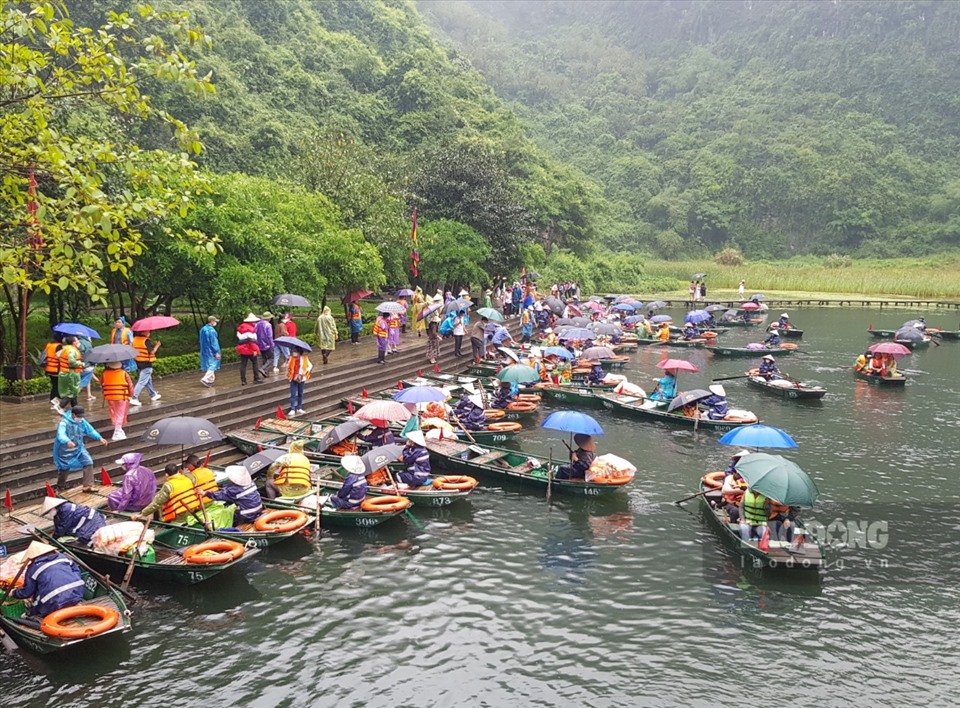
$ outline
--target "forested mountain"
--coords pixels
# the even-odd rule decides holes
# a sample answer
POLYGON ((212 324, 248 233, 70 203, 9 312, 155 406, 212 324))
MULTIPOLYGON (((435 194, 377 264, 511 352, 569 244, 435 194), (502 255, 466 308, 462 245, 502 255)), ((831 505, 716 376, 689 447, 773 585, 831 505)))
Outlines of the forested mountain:
POLYGON ((539 145, 598 180, 612 208, 599 240, 616 248, 647 250, 666 256, 739 246, 749 257, 838 252, 876 256, 932 252, 960 245, 960 66, 957 62, 960 2, 761 1, 713 2, 674 0, 573 2, 549 0, 417 0, 419 10, 526 119, 539 145))

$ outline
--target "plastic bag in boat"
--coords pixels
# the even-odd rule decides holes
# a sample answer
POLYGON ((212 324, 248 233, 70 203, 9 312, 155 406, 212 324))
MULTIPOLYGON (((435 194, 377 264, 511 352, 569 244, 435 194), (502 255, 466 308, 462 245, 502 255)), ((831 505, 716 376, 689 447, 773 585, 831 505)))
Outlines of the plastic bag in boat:
POLYGON ((622 484, 633 479, 636 472, 636 467, 626 460, 610 453, 595 458, 585 475, 586 482, 596 483, 613 483, 622 484))

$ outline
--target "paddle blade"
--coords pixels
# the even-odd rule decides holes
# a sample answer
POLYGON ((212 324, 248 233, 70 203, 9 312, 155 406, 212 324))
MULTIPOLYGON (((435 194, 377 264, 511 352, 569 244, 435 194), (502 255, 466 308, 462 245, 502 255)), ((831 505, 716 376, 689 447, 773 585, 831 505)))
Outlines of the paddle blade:
POLYGON ((110 476, 104 467, 102 467, 100 472, 101 476, 101 486, 112 486, 112 480, 110 476))

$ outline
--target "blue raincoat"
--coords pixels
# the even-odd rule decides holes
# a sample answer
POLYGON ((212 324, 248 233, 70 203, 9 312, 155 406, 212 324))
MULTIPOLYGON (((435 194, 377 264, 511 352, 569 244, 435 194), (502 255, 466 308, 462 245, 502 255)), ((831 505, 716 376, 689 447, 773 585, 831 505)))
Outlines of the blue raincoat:
POLYGON ((216 355, 221 353, 218 333, 215 327, 208 323, 201 328, 199 336, 200 369, 204 371, 215 371, 219 370, 221 366, 221 362, 216 355))
POLYGON ((83 601, 84 585, 79 567, 72 559, 61 553, 50 552, 33 559, 24 574, 24 587, 13 590, 11 595, 19 599, 34 598, 34 603, 29 614, 42 618, 59 609, 79 604, 83 601))
POLYGON ((668 373, 658 380, 658 388, 656 392, 650 396, 650 400, 671 401, 676 395, 676 377, 672 374, 668 373))
POLYGON ((93 464, 92 459, 84 444, 85 436, 97 441, 102 439, 100 435, 85 418, 74 419, 70 411, 66 411, 58 425, 56 437, 53 446, 53 457, 57 471, 78 471, 93 464), (71 448, 66 447, 68 442, 74 442, 77 447, 71 448))
POLYGON ((217 491, 209 494, 209 498, 222 502, 236 505, 233 521, 234 525, 245 523, 253 523, 263 512, 262 499, 256 486, 252 483, 245 486, 230 483, 217 491))
POLYGON ((72 536, 88 546, 94 533, 107 524, 104 515, 98 511, 89 507, 71 502, 65 502, 56 507, 54 522, 54 536, 58 538, 66 536, 72 536))
POLYGON ((424 486, 429 483, 429 476, 431 471, 430 454, 427 448, 416 445, 412 446, 403 447, 402 462, 408 467, 403 471, 397 474, 397 480, 412 487, 424 486))
POLYGON ((707 413, 708 418, 712 420, 722 420, 729 412, 729 407, 725 397, 716 395, 713 395, 699 402, 710 407, 707 413))
POLYGON ((341 487, 335 494, 330 497, 329 502, 335 507, 341 509, 348 509, 352 510, 359 509, 366 495, 368 485, 365 475, 349 474, 341 487))

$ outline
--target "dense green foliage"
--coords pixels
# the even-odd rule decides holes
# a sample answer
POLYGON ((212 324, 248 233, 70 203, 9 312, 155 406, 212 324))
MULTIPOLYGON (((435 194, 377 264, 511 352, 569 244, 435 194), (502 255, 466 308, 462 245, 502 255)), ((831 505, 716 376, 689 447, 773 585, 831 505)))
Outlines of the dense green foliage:
POLYGON ((956 44, 960 31, 960 4, 947 2, 725 2, 497 0, 445 1, 419 0, 418 7, 524 116, 544 148, 596 178, 612 206, 611 220, 603 224, 601 238, 609 247, 648 250, 668 258, 712 252, 735 244, 749 257, 835 252, 885 257, 960 246, 960 74, 956 69, 956 44))

